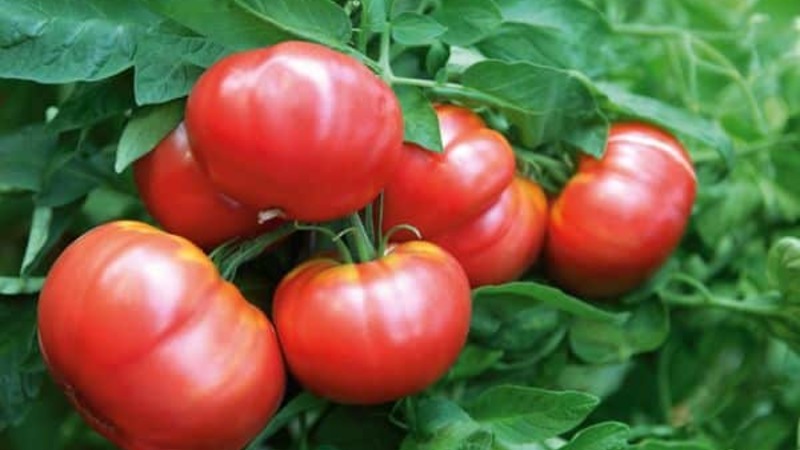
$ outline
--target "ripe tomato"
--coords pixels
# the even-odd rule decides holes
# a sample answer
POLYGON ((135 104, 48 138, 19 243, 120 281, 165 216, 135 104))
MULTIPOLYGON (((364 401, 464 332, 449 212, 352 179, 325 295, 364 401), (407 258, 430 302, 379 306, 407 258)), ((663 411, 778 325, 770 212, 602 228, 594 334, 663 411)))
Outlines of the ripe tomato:
POLYGON ((148 211, 166 231, 183 236, 206 250, 236 237, 253 235, 273 228, 281 221, 273 220, 259 225, 258 211, 240 204, 218 192, 197 164, 188 142, 185 127, 181 124, 165 138, 149 153, 134 164, 134 177, 142 199, 148 211))
POLYGON ((344 216, 361 208, 374 199, 383 188, 399 159, 403 134, 403 121, 398 101, 391 88, 358 61, 320 45, 303 42, 285 42, 268 48, 241 52, 227 57, 210 67, 200 78, 190 94, 186 111, 186 124, 193 151, 200 164, 220 191, 240 202, 258 209, 281 209, 287 218, 307 221, 324 221, 344 216))
POLYGON ((448 251, 458 260, 467 274, 472 287, 509 282, 517 278, 537 260, 543 245, 547 221, 547 199, 542 189, 536 184, 521 177, 516 177, 491 207, 474 219, 460 226, 433 237, 430 240, 448 251))
POLYGON ((694 169, 686 151, 676 139, 662 130, 644 123, 622 123, 612 126, 604 156, 599 160, 586 156, 580 160, 578 170, 554 203, 551 210, 546 248, 546 260, 552 278, 565 289, 586 297, 613 297, 631 290, 646 279, 664 263, 679 242, 691 213, 697 185, 694 169))
MULTIPOLYGON (((515 166, 513 150, 502 135, 488 128, 479 116, 465 108, 449 105, 437 105, 436 111, 440 126, 444 148, 444 153, 430 152, 412 144, 404 145, 402 158, 395 173, 385 188, 384 201, 383 229, 387 230, 399 224, 410 224, 417 228, 426 239, 470 220, 494 203, 513 178, 515 166)), ((398 233, 396 237, 402 239, 410 239, 411 233, 398 233)))
POLYGON ((220 278, 215 267, 200 249, 182 238, 158 230, 144 223, 119 221, 99 226, 72 243, 58 258, 47 277, 38 305, 39 339, 42 353, 51 373, 78 411, 93 428, 124 449, 238 450, 258 433, 278 408, 285 387, 285 374, 275 331, 262 312, 247 302, 234 286, 220 278))
POLYGON ((289 369, 306 388, 317 394, 342 403, 355 404, 372 404, 385 402, 422 391, 446 373, 464 345, 470 324, 471 302, 468 279, 455 259, 435 245, 425 241, 412 241, 394 246, 381 259, 359 264, 342 264, 332 259, 314 259, 295 268, 279 285, 274 298, 273 315, 289 369))

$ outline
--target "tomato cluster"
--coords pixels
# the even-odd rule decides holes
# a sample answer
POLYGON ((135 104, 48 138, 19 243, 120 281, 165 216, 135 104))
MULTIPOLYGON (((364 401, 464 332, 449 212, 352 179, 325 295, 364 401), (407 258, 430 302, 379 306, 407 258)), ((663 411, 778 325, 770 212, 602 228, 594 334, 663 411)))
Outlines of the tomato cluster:
POLYGON ((546 268, 556 284, 587 297, 610 297, 634 288, 660 266, 676 246, 691 211, 697 181, 687 154, 673 137, 648 125, 629 123, 612 126, 606 153, 601 159, 582 158, 578 172, 551 205, 539 185, 516 173, 514 150, 501 134, 488 128, 480 116, 461 106, 435 105, 444 149, 440 154, 403 141, 403 124, 399 104, 390 87, 356 60, 314 43, 291 42, 235 54, 208 68, 190 93, 184 122, 135 165, 134 177, 148 211, 170 234, 141 223, 120 221, 98 226, 71 244, 54 263, 39 300, 39 341, 48 367, 75 407, 95 429, 125 449, 239 449, 261 429, 281 404, 287 369, 308 391, 344 404, 384 403, 425 390, 448 372, 466 342, 471 316, 470 287, 514 281, 534 264, 544 248, 546 268), (272 303, 273 325, 263 312, 247 302, 235 286, 224 279, 198 245, 206 250, 232 239, 257 235, 288 221, 323 222, 352 215, 372 203, 377 234, 384 237, 374 258, 316 257, 291 270, 278 285, 272 303))

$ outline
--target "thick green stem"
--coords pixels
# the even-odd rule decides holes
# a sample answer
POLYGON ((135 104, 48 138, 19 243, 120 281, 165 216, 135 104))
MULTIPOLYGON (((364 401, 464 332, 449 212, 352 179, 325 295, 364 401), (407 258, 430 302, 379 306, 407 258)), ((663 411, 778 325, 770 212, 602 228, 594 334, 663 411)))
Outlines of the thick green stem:
POLYGON ((295 227, 300 230, 311 231, 318 232, 330 238, 331 242, 335 245, 341 259, 345 263, 353 263, 353 258, 351 253, 346 244, 342 240, 340 235, 338 235, 329 229, 324 227, 313 225, 306 225, 295 222, 295 227))

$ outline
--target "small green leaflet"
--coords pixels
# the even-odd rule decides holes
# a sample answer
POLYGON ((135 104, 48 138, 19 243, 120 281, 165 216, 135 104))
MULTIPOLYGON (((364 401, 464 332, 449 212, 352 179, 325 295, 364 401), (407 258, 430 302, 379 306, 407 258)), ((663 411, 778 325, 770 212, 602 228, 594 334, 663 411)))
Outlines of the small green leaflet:
POLYGON ((436 39, 446 32, 447 28, 431 17, 406 11, 393 20, 391 28, 393 39, 402 45, 415 46, 429 45, 434 43, 436 39))
POLYGON ((443 151, 437 116, 430 102, 418 88, 406 86, 395 86, 394 89, 402 108, 404 124, 404 141, 417 144, 427 150, 437 152, 443 151))
POLYGON ((125 128, 119 141, 114 168, 117 173, 121 172, 131 164, 151 150, 170 132, 180 123, 183 115, 184 102, 177 100, 165 104, 141 108, 136 112, 125 128))

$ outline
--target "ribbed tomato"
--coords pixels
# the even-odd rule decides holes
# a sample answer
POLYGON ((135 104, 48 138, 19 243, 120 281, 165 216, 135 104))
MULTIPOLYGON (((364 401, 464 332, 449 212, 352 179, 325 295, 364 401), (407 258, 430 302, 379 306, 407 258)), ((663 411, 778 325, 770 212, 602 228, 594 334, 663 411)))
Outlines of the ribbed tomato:
POLYGON ((682 146, 673 136, 651 125, 640 123, 619 123, 611 127, 605 153, 600 160, 585 155, 580 161, 578 170, 554 203, 550 214, 546 256, 549 273, 556 282, 566 289, 582 296, 596 298, 617 296, 631 290, 645 280, 664 263, 679 242, 691 213, 697 186, 696 176, 689 156, 682 146))
POLYGON ((433 244, 421 240, 395 245, 380 259, 358 264, 342 264, 332 259, 314 259, 299 266, 282 280, 274 296, 273 315, 289 369, 310 392, 342 403, 367 404, 386 402, 422 391, 442 376, 455 361, 466 340, 470 322, 471 304, 469 284, 463 270, 452 256, 433 244))
POLYGON ((148 211, 166 231, 183 236, 205 249, 210 249, 228 240, 242 236, 249 236, 277 227, 281 221, 273 220, 259 224, 258 210, 244 206, 217 191, 195 160, 188 141, 184 125, 180 124, 151 151, 134 164, 134 176, 141 197, 148 211))
MULTIPOLYGON (((444 149, 444 153, 435 153, 411 144, 404 145, 402 158, 384 192, 383 230, 387 230, 399 224, 409 224, 417 228, 426 239, 471 220, 494 203, 513 178, 515 167, 514 153, 507 141, 501 134, 488 128, 480 117, 466 108, 450 105, 437 105, 435 109, 439 120, 444 149)), ((409 239, 412 235, 408 233, 397 233, 397 238, 409 239)))
POLYGON ((431 240, 455 256, 466 272, 473 287, 507 282, 516 279, 537 260, 543 246, 547 222, 547 199, 542 189, 532 181, 517 176, 491 207, 469 222, 431 238, 431 240))
POLYGON ((272 325, 262 312, 247 302, 233 285, 221 279, 215 267, 200 249, 182 238, 158 230, 146 224, 121 221, 98 226, 71 244, 58 258, 47 277, 38 305, 38 326, 41 351, 53 377, 82 416, 94 429, 125 450, 238 450, 253 438, 275 412, 284 393, 285 375, 277 338, 272 325))
POLYGON ((259 210, 274 209, 282 211, 287 218, 305 221, 324 221, 340 217, 356 211, 374 199, 386 184, 399 159, 403 135, 403 122, 399 103, 391 88, 356 59, 317 44, 302 42, 284 42, 268 48, 245 51, 226 57, 209 68, 200 78, 190 93, 186 111, 186 123, 190 141, 196 157, 214 185, 235 200, 259 210))

